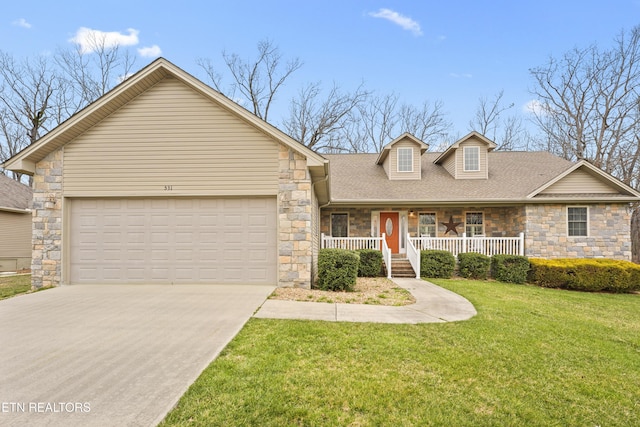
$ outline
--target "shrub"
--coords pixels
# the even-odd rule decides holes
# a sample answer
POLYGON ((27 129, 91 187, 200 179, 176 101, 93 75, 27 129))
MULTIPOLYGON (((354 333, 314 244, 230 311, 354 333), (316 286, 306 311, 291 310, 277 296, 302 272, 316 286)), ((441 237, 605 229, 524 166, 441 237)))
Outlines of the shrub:
POLYGON ((530 263, 527 257, 515 255, 494 255, 491 259, 491 272, 494 279, 502 282, 522 284, 526 282, 528 273, 530 268, 530 263))
POLYGON ((606 259, 555 259, 551 260, 537 259, 531 259, 531 268, 528 281, 539 286, 585 291, 633 292, 640 289, 640 266, 631 262, 606 259))
POLYGON ((381 275, 382 267, 383 263, 382 252, 378 250, 372 249, 362 249, 357 251, 360 257, 360 261, 358 271, 358 277, 376 277, 381 275))
POLYGON ((318 257, 318 278, 317 285, 319 289, 330 291, 353 291, 356 282, 360 257, 356 252, 340 249, 320 249, 318 257))
POLYGON ((422 277, 437 278, 451 278, 455 269, 456 263, 456 259, 450 252, 441 250, 423 250, 421 253, 421 260, 420 273, 422 277))
POLYGON ((483 254, 472 252, 458 253, 458 263, 459 273, 462 277, 482 280, 486 280, 488 275, 491 261, 489 257, 483 254))

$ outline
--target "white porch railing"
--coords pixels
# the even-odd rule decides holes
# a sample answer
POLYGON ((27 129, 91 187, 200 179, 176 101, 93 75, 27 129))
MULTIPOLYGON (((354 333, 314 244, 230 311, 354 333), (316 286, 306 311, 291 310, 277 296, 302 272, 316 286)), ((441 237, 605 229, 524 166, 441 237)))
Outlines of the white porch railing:
POLYGON ((382 237, 336 237, 326 236, 323 232, 321 235, 321 248, 340 249, 352 250, 367 249, 381 250, 387 273, 388 278, 391 278, 391 252, 386 243, 385 235, 383 232, 382 237))
POLYGON ((445 250, 451 252, 455 257, 460 253, 471 252, 475 252, 490 256, 499 254, 516 255, 524 255, 524 233, 520 233, 518 237, 489 237, 481 236, 467 237, 464 232, 460 237, 409 237, 409 240, 418 251, 423 250, 445 250))
POLYGON ((415 247, 411 241, 411 237, 407 232, 407 242, 408 242, 406 255, 413 269, 416 274, 416 279, 420 279, 420 251, 415 247))

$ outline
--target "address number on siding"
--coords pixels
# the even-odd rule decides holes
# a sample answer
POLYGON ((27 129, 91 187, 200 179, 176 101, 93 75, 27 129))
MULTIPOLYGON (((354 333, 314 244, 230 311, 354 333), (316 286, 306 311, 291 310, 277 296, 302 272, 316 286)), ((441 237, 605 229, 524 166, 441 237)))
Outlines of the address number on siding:
POLYGON ((165 185, 164 188, 165 191, 171 191, 173 190, 173 186, 171 185, 165 185))

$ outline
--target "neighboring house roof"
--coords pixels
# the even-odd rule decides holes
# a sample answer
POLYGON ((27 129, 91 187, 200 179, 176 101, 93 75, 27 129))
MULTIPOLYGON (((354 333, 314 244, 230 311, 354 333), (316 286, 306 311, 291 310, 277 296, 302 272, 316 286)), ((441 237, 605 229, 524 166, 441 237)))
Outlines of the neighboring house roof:
POLYGON ((381 166, 376 164, 378 154, 344 154, 324 155, 330 162, 331 204, 366 204, 381 203, 433 205, 438 204, 488 204, 515 203, 558 202, 562 199, 588 201, 638 201, 640 194, 601 171, 593 173, 595 177, 618 189, 618 194, 601 194, 539 195, 545 188, 579 168, 588 168, 590 172, 598 169, 585 162, 574 163, 545 152, 488 152, 489 160, 488 179, 456 179, 441 166, 434 162, 443 158, 443 153, 427 152, 421 158, 422 180, 390 180, 381 166))
POLYGON ((31 206, 32 198, 32 190, 30 187, 23 184, 0 173, 0 210, 21 213, 28 213, 31 206))

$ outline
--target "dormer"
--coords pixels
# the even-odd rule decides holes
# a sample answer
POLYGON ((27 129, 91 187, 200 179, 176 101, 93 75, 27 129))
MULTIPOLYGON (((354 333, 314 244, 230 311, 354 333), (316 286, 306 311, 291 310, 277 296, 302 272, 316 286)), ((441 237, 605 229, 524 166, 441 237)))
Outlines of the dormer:
POLYGON ((442 166, 456 179, 488 179, 488 153, 497 147, 495 143, 477 132, 473 131, 453 144, 436 159, 434 163, 442 166))
POLYGON ((409 133, 405 133, 384 146, 375 164, 381 165, 385 171, 390 180, 421 180, 421 155, 428 150, 428 145, 409 133))

